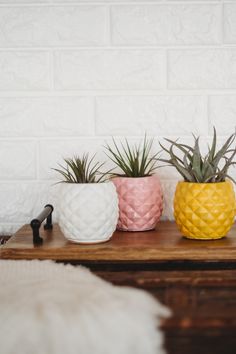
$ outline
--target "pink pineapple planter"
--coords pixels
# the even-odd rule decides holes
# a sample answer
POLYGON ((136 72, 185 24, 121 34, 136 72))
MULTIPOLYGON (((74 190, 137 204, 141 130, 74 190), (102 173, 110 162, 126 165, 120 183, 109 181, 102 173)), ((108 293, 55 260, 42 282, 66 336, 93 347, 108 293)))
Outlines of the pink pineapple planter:
POLYGON ((163 196, 161 186, 158 178, 155 174, 151 176, 134 178, 130 177, 116 177, 112 179, 113 183, 115 184, 119 200, 119 217, 117 227, 117 229, 125 231, 142 231, 154 229, 161 216, 163 208, 163 196))

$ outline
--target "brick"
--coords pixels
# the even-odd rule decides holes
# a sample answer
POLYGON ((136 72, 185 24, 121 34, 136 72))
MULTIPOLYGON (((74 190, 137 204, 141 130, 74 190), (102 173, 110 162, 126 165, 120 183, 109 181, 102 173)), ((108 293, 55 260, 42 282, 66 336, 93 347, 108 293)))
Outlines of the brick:
POLYGON ((93 98, 73 96, 71 97, 14 97, 0 98, 0 136, 4 137, 13 136, 21 137, 42 136, 77 136, 93 134, 94 128, 94 117, 93 98))
POLYGON ((162 88, 165 84, 165 75, 164 64, 165 56, 162 50, 104 50, 81 50, 79 51, 58 51, 55 55, 55 84, 57 89, 73 90, 80 89, 157 89, 162 88))
POLYGON ((183 45, 200 44, 214 44, 220 42, 220 28, 221 20, 220 5, 206 4, 208 5, 144 5, 136 6, 132 5, 128 6, 124 5, 112 7, 112 38, 114 44, 123 45, 174 45, 179 44, 183 45))
POLYGON ((4 52, 0 51, 0 91, 17 90, 41 90, 48 89, 50 85, 49 82, 49 55, 45 52, 13 51, 4 52))
POLYGON ((1 7, 0 16, 0 47, 18 47, 22 46, 26 47, 39 46, 68 46, 91 45, 105 45, 107 35, 106 30, 107 26, 106 21, 107 13, 105 6, 50 6, 32 7, 28 6, 14 7, 1 7))
POLYGON ((169 55, 168 66, 169 70, 168 75, 168 87, 172 89, 225 89, 236 88, 236 49, 187 49, 185 50, 170 50, 169 55))
POLYGON ((173 215, 173 203, 176 186, 178 182, 178 180, 173 180, 161 180, 161 182, 163 193, 164 198, 163 201, 163 210, 162 219, 173 220, 174 216, 173 215))
POLYGON ((36 147, 35 142, 29 141, 21 142, 23 141, 0 141, 0 179, 12 180, 15 179, 31 179, 36 177, 36 147))
MULTIPOLYGON (((45 204, 55 204, 55 198, 56 187, 49 184, 36 182, 31 183, 21 182, 23 183, 16 182, 12 183, 0 183, 0 200, 2 201, 0 205, 0 223, 14 223, 29 224, 32 219, 37 217, 42 210, 45 204)), ((53 221, 55 221, 55 214, 53 211, 53 221)), ((1 224, 0 225, 0 233, 1 231, 1 224)))
POLYGON ((224 42, 231 44, 235 44, 236 42, 236 4, 231 3, 229 4, 225 4, 224 7, 224 16, 223 20, 224 28, 224 42))
POLYGON ((214 96, 210 96, 209 101, 209 112, 210 122, 212 126, 215 126, 220 135, 228 135, 233 134, 235 130, 236 114, 236 95, 216 95, 214 96))
POLYGON ((197 134, 205 134, 207 127, 207 103, 205 98, 201 96, 189 96, 134 96, 98 97, 96 100, 96 133, 102 135, 143 135, 144 133, 158 135, 191 135, 191 131, 197 134))

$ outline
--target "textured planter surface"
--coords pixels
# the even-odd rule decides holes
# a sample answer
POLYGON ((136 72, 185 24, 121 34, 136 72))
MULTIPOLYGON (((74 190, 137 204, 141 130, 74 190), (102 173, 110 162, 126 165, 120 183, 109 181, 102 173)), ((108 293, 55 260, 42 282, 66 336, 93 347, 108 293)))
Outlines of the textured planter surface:
POLYGON ((231 182, 227 181, 226 182, 216 183, 198 183, 180 182, 177 184, 174 201, 174 214, 176 222, 182 234, 186 237, 194 239, 201 239, 205 240, 222 238, 227 234, 234 222, 236 207, 235 196, 233 186, 231 182))
POLYGON ((61 185, 60 196, 60 203, 59 224, 64 235, 71 241, 81 243, 91 243, 104 242, 111 238, 112 235, 116 228, 118 217, 118 197, 114 185, 110 182, 105 183, 81 184, 70 184, 65 183, 61 185))
POLYGON ((163 208, 163 198, 161 186, 158 178, 155 174, 154 176, 139 178, 117 177, 112 180, 116 187, 119 199, 119 218, 117 228, 121 230, 130 231, 141 231, 154 229, 161 216, 163 208))

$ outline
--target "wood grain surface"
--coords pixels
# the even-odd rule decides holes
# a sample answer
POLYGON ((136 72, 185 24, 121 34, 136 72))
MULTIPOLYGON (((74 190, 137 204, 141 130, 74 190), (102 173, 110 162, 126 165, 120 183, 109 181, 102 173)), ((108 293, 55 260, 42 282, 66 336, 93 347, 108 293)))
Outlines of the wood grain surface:
POLYGON ((175 223, 167 221, 162 221, 158 225, 156 230, 144 232, 124 232, 116 231, 110 241, 101 244, 83 245, 70 242, 65 239, 58 225, 54 225, 53 230, 45 230, 41 227, 40 233, 44 240, 42 245, 38 246, 34 246, 32 242, 32 232, 29 225, 23 226, 0 250, 0 258, 5 259, 48 259, 70 261, 112 261, 121 262, 125 261, 132 262, 150 262, 178 260, 203 261, 223 261, 236 260, 236 228, 235 224, 227 236, 221 240, 207 241, 199 241, 184 239, 177 229, 175 223))
POLYGON ((123 271, 111 271, 95 270, 96 274, 116 285, 130 286, 145 290, 147 291, 172 310, 172 316, 168 319, 162 322, 162 329, 165 334, 165 345, 169 354, 236 354, 236 270, 188 270, 168 271, 159 270, 147 271, 142 271, 140 266, 140 270, 132 271, 127 271, 125 266, 123 271))

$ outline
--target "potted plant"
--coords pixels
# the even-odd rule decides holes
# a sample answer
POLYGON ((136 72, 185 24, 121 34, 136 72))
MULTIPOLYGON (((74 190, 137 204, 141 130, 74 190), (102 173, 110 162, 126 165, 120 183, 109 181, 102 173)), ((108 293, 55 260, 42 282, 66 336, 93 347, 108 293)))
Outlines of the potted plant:
POLYGON ((200 151, 199 137, 194 137, 194 143, 192 147, 172 140, 166 139, 171 145, 167 148, 160 144, 164 151, 169 155, 169 159, 158 159, 171 166, 175 167, 183 178, 177 185, 174 198, 174 216, 178 227, 183 235, 188 238, 205 240, 212 239, 219 239, 223 237, 227 234, 234 222, 236 209, 235 195, 233 185, 231 181, 235 182, 229 172, 229 168, 235 164, 234 160, 236 153, 236 148, 232 147, 236 134, 232 134, 226 141, 221 148, 217 149, 217 136, 215 128, 212 143, 204 157, 200 151))
POLYGON ((94 161, 94 157, 91 158, 86 154, 81 157, 76 157, 64 159, 65 166, 60 165, 60 169, 55 169, 62 177, 61 186, 59 196, 59 225, 66 238, 71 241, 79 243, 97 243, 104 242, 110 239, 116 228, 118 217, 118 199, 115 187, 111 182, 106 180, 107 173, 101 173, 100 169, 104 165, 94 161))
POLYGON ((136 146, 131 147, 127 140, 125 140, 125 144, 121 143, 120 148, 113 138, 113 145, 106 144, 107 156, 120 168, 120 172, 116 173, 113 173, 112 181, 116 187, 119 200, 119 218, 117 228, 124 231, 141 231, 154 229, 161 216, 163 208, 163 198, 161 186, 158 177, 154 174, 156 167, 156 158, 157 154, 151 154, 151 149, 153 144, 153 140, 147 140, 146 135, 143 142, 136 146))

